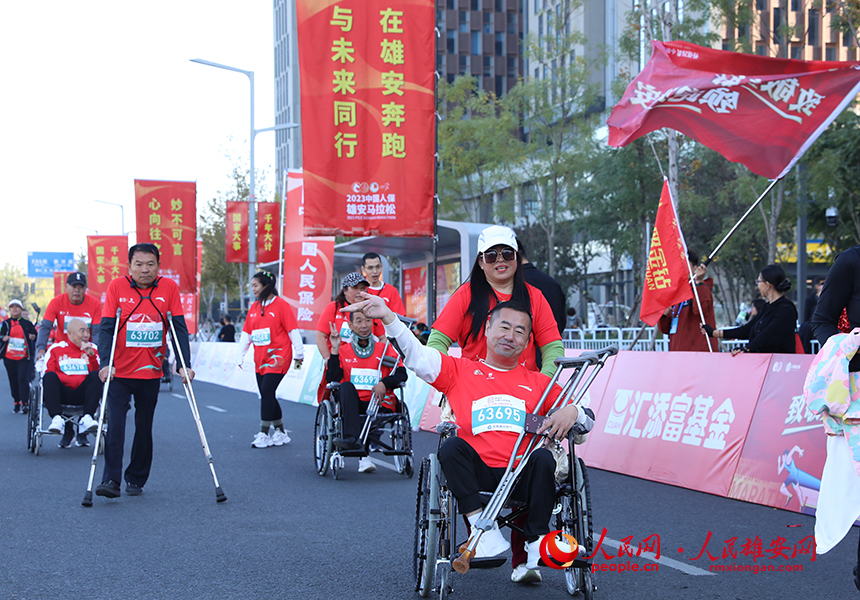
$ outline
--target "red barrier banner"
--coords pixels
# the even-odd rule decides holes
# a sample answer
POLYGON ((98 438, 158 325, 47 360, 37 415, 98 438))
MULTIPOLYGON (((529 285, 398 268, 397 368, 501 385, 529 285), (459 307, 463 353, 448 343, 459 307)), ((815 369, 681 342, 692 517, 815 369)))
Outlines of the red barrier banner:
POLYGON ((404 301, 407 317, 416 319, 420 322, 427 323, 427 267, 416 267, 403 270, 403 281, 404 301))
POLYGON ((257 255, 256 259, 257 263, 270 263, 278 260, 279 242, 278 235, 278 231, 280 220, 280 211, 281 205, 277 202, 259 202, 256 204, 257 232, 257 255))
POLYGON ((802 395, 805 378, 815 356, 805 355, 773 354, 755 412, 728 496, 737 499, 813 515, 817 504, 820 481, 826 458, 825 436, 821 417, 808 410, 802 395))
POLYGON ((305 238, 302 232, 304 201, 301 171, 290 171, 288 175, 284 240, 283 297, 290 305, 296 313, 297 322, 300 329, 314 329, 323 310, 332 301, 332 289, 334 246, 334 237, 305 238))
POLYGON ((112 280, 128 274, 128 236, 87 236, 88 253, 87 268, 87 274, 88 292, 103 303, 108 285, 112 280))
POLYGON ((160 275, 175 280, 181 293, 196 293, 196 182, 184 182, 135 180, 137 242, 142 243, 147 242, 155 244, 159 249, 161 266, 160 275))
POLYGON ((232 263, 249 263, 249 255, 248 242, 249 206, 248 202, 226 201, 226 219, 225 230, 226 234, 225 249, 225 262, 232 263))
POLYGON ((305 235, 346 235, 429 236, 433 234, 434 154, 435 0, 392 2, 388 0, 297 0, 297 18, 301 84, 303 164, 307 203, 304 219, 305 235))
POLYGON ((728 494, 771 356, 767 354, 742 354, 734 358, 728 353, 710 354, 687 352, 663 353, 621 352, 616 358, 603 399, 597 410, 596 426, 590 435, 586 456, 589 465, 642 478, 724 496, 728 494), (719 372, 732 376, 716 377, 719 372))
POLYGON ((54 297, 58 296, 63 293, 65 293, 66 280, 71 271, 62 271, 60 272, 53 272, 54 292, 54 297))

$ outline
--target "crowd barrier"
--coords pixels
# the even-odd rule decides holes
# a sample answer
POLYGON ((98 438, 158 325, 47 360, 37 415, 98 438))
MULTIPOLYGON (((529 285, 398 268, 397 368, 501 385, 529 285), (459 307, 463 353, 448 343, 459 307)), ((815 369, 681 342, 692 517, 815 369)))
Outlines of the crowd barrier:
MULTIPOLYGON (((727 497, 814 515, 827 448, 821 418, 808 411, 802 397, 802 388, 813 355, 698 353, 637 352, 623 351, 609 360, 587 392, 583 403, 596 411, 596 425, 579 452, 589 466, 727 497)), ((192 344, 194 370, 199 380, 257 393, 250 350, 240 371, 235 364, 235 344, 203 342, 192 344)), ((300 370, 291 369, 276 391, 279 399, 314 405, 324 366, 316 346, 305 345, 305 362, 300 370)), ((409 379, 404 393, 414 427, 432 431, 439 421, 438 392, 413 375, 409 379)), ((580 354, 580 350, 566 349, 568 357, 580 354)))

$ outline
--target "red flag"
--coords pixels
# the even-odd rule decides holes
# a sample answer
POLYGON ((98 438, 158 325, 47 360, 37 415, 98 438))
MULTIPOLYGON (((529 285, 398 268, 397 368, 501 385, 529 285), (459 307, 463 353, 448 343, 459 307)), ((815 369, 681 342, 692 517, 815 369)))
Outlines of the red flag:
POLYGON ((124 276, 128 273, 127 265, 128 261, 128 235, 121 236, 87 236, 88 254, 87 268, 88 272, 88 292, 104 303, 108 284, 114 279, 124 276))
POLYGON ((226 219, 225 262, 232 263, 249 263, 249 258, 248 242, 249 206, 248 202, 226 201, 226 219))
POLYGON ((696 140, 734 162, 740 162, 759 175, 773 179, 782 177, 826 128, 860 92, 860 62, 808 61, 781 59, 711 49, 684 42, 652 42, 652 56, 645 68, 630 84, 608 120, 610 146, 622 146, 650 132, 663 127, 674 129, 696 140))
POLYGON ((650 247, 639 319, 653 327, 667 308, 694 297, 692 287, 689 283, 689 265, 687 249, 680 227, 675 209, 669 192, 668 183, 664 181, 650 247))
POLYGON ((429 236, 433 234, 434 190, 434 170, 435 0, 341 0, 297 0, 297 12, 305 198, 304 235, 344 235, 429 236))
POLYGON ((257 212, 257 263, 263 264, 277 261, 280 241, 278 236, 278 232, 280 220, 280 203, 274 202, 258 202, 256 206, 257 212))

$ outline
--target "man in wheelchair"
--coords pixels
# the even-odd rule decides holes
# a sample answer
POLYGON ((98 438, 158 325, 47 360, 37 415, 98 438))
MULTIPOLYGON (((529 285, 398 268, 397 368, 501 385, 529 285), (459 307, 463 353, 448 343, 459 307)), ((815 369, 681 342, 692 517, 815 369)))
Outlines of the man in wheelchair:
POLYGON ((98 375, 99 367, 99 357, 95 345, 89 342, 89 327, 82 319, 73 318, 66 323, 68 341, 61 341, 50 346, 45 357, 45 373, 42 381, 44 405, 52 419, 48 430, 53 433, 62 433, 65 426, 65 432, 60 444, 60 448, 67 448, 70 444, 74 429, 68 426, 62 414, 62 405, 82 405, 83 413, 79 423, 78 445, 87 445, 86 434, 96 432, 99 423, 94 417, 98 407, 103 385, 98 375))
MULTIPOLYGON (((388 336, 395 339, 403 352, 405 365, 438 390, 445 393, 459 426, 458 435, 445 441, 439 452, 439 460, 450 489, 457 501, 460 510, 474 527, 483 508, 479 492, 495 489, 504 472, 519 434, 523 430, 526 414, 533 412, 550 381, 548 377, 538 372, 526 370, 519 362, 531 334, 532 320, 528 310, 516 302, 500 302, 490 313, 485 329, 487 344, 486 358, 478 361, 446 356, 434 349, 423 346, 378 298, 359 295, 360 301, 341 310, 348 312, 361 311, 365 316, 382 319, 388 336)), ((540 538, 550 531, 549 524, 555 501, 555 461, 549 449, 541 448, 533 453, 511 497, 527 502, 528 514, 523 530, 528 558, 525 568, 529 576, 517 581, 540 581, 538 567, 540 538)), ((563 439, 575 425, 579 431, 589 431, 593 425, 591 417, 572 404, 556 411, 543 422, 537 432, 555 440, 563 439)), ((482 534, 474 558, 486 558, 505 552, 511 546, 496 526, 482 534)), ((559 395, 561 388, 556 386, 543 404, 544 413, 559 395)))
MULTIPOLYGON (((342 421, 343 438, 333 442, 340 450, 349 451, 363 450, 363 446, 359 438, 362 427, 361 413, 366 413, 373 395, 380 399, 379 413, 396 413, 398 400, 392 391, 407 381, 407 370, 402 366, 392 369, 398 358, 394 349, 376 341, 372 334, 373 320, 361 313, 351 313, 349 326, 353 333, 352 343, 342 344, 339 330, 332 323, 330 333, 331 353, 325 373, 327 383, 341 383, 336 392, 342 421)), ((377 468, 367 455, 360 457, 359 472, 374 472, 377 468)))

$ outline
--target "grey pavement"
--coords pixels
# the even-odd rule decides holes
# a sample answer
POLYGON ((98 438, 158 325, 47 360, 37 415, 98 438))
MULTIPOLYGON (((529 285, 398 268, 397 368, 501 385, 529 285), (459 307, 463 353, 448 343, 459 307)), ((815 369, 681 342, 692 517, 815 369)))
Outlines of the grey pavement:
MULTIPOLYGON (((357 473, 357 459, 350 459, 340 481, 317 475, 312 464, 312 431, 315 408, 282 402, 292 443, 280 448, 254 449, 249 445, 260 423, 257 396, 203 383, 194 384, 201 413, 227 503, 216 504, 213 484, 182 388, 161 392, 154 428, 155 452, 152 474, 142 496, 108 500, 95 496, 93 508, 81 508, 92 451, 83 448, 57 449, 58 437, 47 437, 40 457, 27 452, 25 416, 12 414, 6 378, 1 377, 0 390, 0 540, 4 565, 0 573, 0 598, 46 599, 76 597, 113 598, 416 599, 411 571, 416 481, 381 467, 372 475, 357 473)), ((738 561, 720 558, 725 540, 736 536, 738 551, 746 538, 760 537, 764 549, 781 536, 789 548, 813 532, 813 518, 601 471, 590 471, 597 538, 605 526, 607 559, 599 550, 597 564, 656 564, 645 557, 618 557, 618 541, 630 536, 634 553, 640 540, 656 534, 660 539, 662 561, 657 572, 597 572, 595 598, 750 599, 791 598, 842 599, 860 596, 851 579, 857 544, 856 529, 836 549, 812 562, 807 554, 789 560, 758 558, 756 564, 802 565, 803 572, 710 573, 707 556, 692 561, 712 531, 708 549, 717 559, 711 565, 754 564, 739 552, 738 561)), ((544 583, 525 587, 511 584, 509 564, 501 568, 453 576, 454 598, 568 598, 562 573, 543 568, 544 583)), ((416 462, 437 447, 436 435, 422 432, 414 436, 416 462)))

